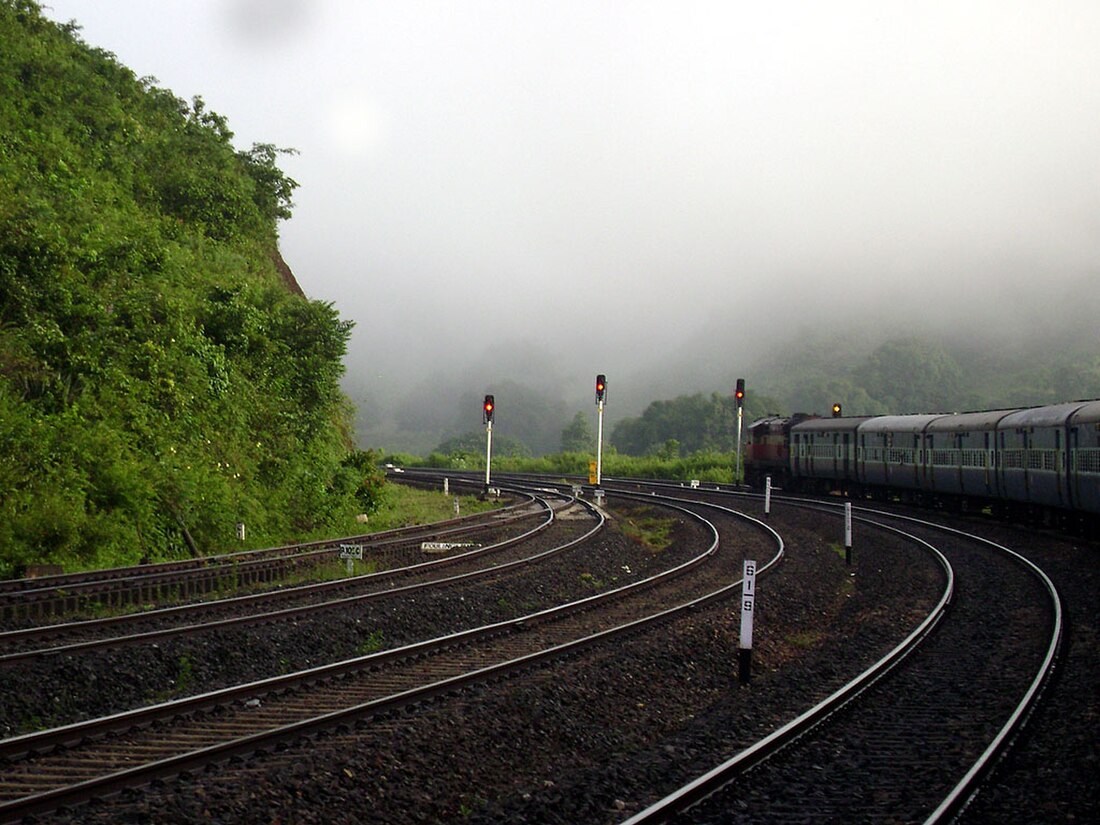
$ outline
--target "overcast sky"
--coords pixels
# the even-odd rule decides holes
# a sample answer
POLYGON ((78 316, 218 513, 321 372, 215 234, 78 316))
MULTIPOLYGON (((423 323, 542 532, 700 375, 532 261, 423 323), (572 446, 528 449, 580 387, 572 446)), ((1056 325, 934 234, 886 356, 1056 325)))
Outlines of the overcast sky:
POLYGON ((622 375, 658 352, 658 335, 672 330, 679 342, 742 342, 729 330, 762 330, 762 317, 784 336, 803 318, 824 320, 857 305, 892 320, 938 315, 954 322, 980 315, 1008 294, 1004 318, 1046 317, 1071 290, 1100 290, 1100 1, 694 2, 338 0, 51 0, 46 14, 82 25, 82 37, 185 99, 197 94, 228 120, 241 149, 261 141, 299 150, 280 165, 300 184, 293 218, 280 229, 284 256, 309 296, 329 301, 357 325, 348 362, 357 380, 388 381, 402 368, 418 374, 481 356, 489 344, 523 338, 567 355, 584 387, 596 371, 622 375))

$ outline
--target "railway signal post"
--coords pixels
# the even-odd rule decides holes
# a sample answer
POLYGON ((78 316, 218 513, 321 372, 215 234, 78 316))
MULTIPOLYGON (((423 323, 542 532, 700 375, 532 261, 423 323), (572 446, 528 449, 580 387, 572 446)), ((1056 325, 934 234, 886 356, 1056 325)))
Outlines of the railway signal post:
POLYGON ((491 456, 492 426, 495 410, 495 399, 493 395, 489 394, 484 396, 483 409, 483 420, 486 426, 487 439, 485 481, 484 490, 487 496, 490 488, 491 474, 491 456))
POLYGON ((603 373, 596 376, 595 389, 595 397, 598 415, 597 438, 597 457, 596 464, 595 483, 598 488, 602 484, 602 445, 603 423, 603 414, 606 395, 606 377, 603 373))
POLYGON ((736 379, 735 400, 737 411, 736 457, 735 477, 734 481, 739 485, 742 481, 741 445, 742 435, 743 411, 743 405, 745 393, 745 380, 741 378, 736 379))

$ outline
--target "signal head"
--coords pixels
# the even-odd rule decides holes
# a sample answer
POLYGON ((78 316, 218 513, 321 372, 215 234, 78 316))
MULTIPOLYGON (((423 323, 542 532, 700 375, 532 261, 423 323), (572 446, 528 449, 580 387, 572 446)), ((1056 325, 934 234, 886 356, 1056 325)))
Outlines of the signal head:
POLYGON ((493 419, 495 408, 495 403, 494 396, 490 394, 486 394, 484 399, 483 408, 483 418, 485 423, 491 423, 493 419))
POLYGON ((595 387, 596 401, 601 402, 605 400, 606 392, 606 376, 603 374, 598 374, 596 377, 595 387))
POLYGON ((745 380, 739 377, 736 381, 735 398, 737 407, 742 407, 745 395, 745 380))
POLYGON ((839 403, 834 403, 832 406, 832 415, 834 418, 841 417, 842 413, 842 405, 839 403))

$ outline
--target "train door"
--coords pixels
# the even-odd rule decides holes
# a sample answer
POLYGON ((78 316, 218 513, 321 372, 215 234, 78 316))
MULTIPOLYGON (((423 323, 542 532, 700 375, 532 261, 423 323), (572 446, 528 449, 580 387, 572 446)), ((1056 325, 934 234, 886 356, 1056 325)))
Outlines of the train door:
POLYGON ((913 434, 913 449, 911 458, 913 465, 913 476, 912 483, 915 488, 920 489, 921 485, 921 472, 923 451, 921 448, 922 436, 919 434, 913 434))
MULTIPOLYGON (((984 437, 985 465, 984 470, 985 483, 987 494, 991 489, 991 472, 995 472, 995 451, 991 449, 990 438, 990 432, 985 432, 984 437)), ((994 434, 994 445, 995 443, 995 432, 994 434)))
POLYGON ((1064 459, 1062 429, 1056 429, 1054 443, 1055 450, 1054 463, 1054 473, 1056 481, 1056 500, 1059 505, 1065 506, 1068 504, 1067 499, 1067 486, 1063 474, 1066 463, 1064 459))
POLYGON ((1079 433, 1077 425, 1068 429, 1067 439, 1066 462, 1067 488, 1069 499, 1069 508, 1081 508, 1079 485, 1079 479, 1077 473, 1076 459, 1079 448, 1079 433))
POLYGON ((841 476, 845 481, 849 480, 850 466, 850 452, 851 434, 844 431, 842 441, 841 476))

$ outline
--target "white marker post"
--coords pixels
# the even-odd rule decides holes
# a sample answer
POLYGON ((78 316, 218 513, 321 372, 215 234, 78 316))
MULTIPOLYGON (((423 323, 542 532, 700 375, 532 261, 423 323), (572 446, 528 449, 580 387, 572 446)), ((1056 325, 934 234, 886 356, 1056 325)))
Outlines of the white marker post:
POLYGON ((765 519, 766 521, 770 513, 772 482, 770 474, 765 479, 765 492, 764 511, 765 519))
POLYGON ((755 601, 755 579, 757 566, 755 560, 744 560, 743 565, 743 579, 741 608, 740 642, 738 656, 738 670, 740 683, 745 684, 749 683, 751 672, 751 664, 753 620, 755 601))
POLYGON ((597 441, 597 454, 595 483, 598 488, 602 482, 602 452, 603 418, 606 390, 606 377, 602 374, 596 375, 595 395, 598 414, 597 441))
POLYGON ((741 449, 743 413, 743 408, 738 405, 737 412, 736 461, 736 478, 738 486, 744 482, 741 449))
POLYGON ((487 439, 486 456, 485 489, 487 494, 490 485, 491 471, 491 453, 492 431, 492 420, 490 419, 486 424, 487 439))
POLYGON ((852 506, 851 502, 845 502, 845 562, 850 566, 852 558, 852 546, 853 542, 852 529, 852 506))
POLYGON ((735 476, 733 480, 735 485, 740 485, 744 483, 741 450, 743 412, 743 407, 745 392, 745 381, 742 377, 736 380, 736 387, 734 396, 736 405, 737 413, 736 458, 735 476))
POLYGON ((483 420, 486 426, 487 437, 484 493, 487 497, 491 479, 491 455, 492 427, 495 410, 495 396, 486 394, 484 399, 483 408, 483 420))
POLYGON ((351 575, 354 571, 354 560, 363 560, 363 547, 360 545, 340 544, 339 553, 340 558, 346 560, 347 575, 351 575))

